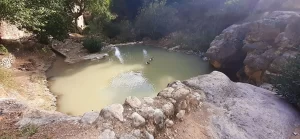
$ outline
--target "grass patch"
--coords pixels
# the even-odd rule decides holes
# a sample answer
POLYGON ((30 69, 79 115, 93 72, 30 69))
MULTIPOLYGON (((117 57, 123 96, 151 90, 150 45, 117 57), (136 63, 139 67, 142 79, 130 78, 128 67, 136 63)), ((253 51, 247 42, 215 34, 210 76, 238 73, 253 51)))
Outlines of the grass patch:
POLYGON ((2 68, 0 68, 0 83, 5 87, 10 88, 14 88, 15 86, 16 85, 14 80, 13 79, 12 74, 9 70, 2 68))
POLYGON ((4 55, 8 53, 8 51, 6 47, 4 45, 0 44, 0 55, 4 55))
POLYGON ((38 127, 36 125, 30 124, 25 126, 21 129, 21 133, 23 137, 24 136, 28 137, 32 136, 36 133, 38 132, 38 127))

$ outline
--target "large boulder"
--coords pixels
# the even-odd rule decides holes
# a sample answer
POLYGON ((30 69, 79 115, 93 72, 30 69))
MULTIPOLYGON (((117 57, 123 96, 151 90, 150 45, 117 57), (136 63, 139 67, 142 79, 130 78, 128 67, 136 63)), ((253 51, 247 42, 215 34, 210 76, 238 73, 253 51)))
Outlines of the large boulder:
POLYGON ((30 34, 23 30, 21 30, 15 25, 8 23, 10 22, 4 21, 0 21, 0 40, 17 40, 25 37, 29 37, 30 35, 30 34))
POLYGON ((183 82, 185 84, 191 88, 203 90, 207 96, 207 100, 203 103, 214 113, 210 117, 210 121, 207 128, 212 130, 210 132, 212 138, 229 139, 286 139, 291 136, 295 128, 300 121, 299 116, 299 112, 292 106, 282 99, 277 97, 274 93, 269 91, 249 84, 232 82, 227 76, 219 72, 213 72, 210 74, 196 77, 183 82))
POLYGON ((224 70, 230 70, 240 74, 238 74, 240 78, 246 77, 246 79, 250 79, 259 84, 268 80, 270 75, 276 74, 280 73, 282 68, 287 62, 289 58, 292 58, 299 54, 300 37, 300 14, 296 12, 282 11, 275 11, 270 13, 267 13, 258 20, 237 25, 233 25, 226 29, 218 36, 215 39, 211 44, 206 54, 210 59, 211 64, 216 68, 224 70))

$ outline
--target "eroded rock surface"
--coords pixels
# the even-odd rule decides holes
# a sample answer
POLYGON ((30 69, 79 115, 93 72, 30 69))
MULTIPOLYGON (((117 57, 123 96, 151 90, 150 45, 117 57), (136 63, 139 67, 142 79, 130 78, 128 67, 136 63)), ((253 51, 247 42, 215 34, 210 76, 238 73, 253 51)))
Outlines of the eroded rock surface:
POLYGON ((241 24, 233 25, 226 29, 218 36, 215 39, 211 44, 206 54, 210 59, 211 64, 215 67, 220 69, 227 70, 236 71, 241 79, 249 79, 258 84, 268 81, 270 75, 276 74, 280 74, 284 65, 286 64, 289 58, 293 58, 299 53, 300 39, 300 15, 298 12, 284 11, 274 11, 263 15, 259 20, 241 24))

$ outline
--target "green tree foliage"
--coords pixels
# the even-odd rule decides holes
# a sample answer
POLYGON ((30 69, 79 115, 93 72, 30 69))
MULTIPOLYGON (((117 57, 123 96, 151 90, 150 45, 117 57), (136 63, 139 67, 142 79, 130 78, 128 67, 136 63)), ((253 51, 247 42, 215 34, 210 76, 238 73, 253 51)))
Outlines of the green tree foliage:
POLYGON ((0 0, 0 19, 9 21, 19 26, 20 27, 25 28, 29 31, 31 31, 36 34, 37 34, 38 38, 43 38, 43 42, 47 42, 49 36, 51 36, 55 39, 63 40, 67 35, 67 33, 69 28, 67 27, 71 22, 68 17, 69 17, 65 9, 65 2, 62 0, 0 0))
POLYGON ((176 45, 180 45, 188 49, 192 49, 206 51, 211 41, 227 27, 237 22, 242 20, 250 14, 258 0, 157 0, 153 1, 147 0, 135 0, 136 3, 132 4, 133 0, 112 0, 112 11, 118 14, 118 18, 115 20, 113 25, 107 24, 109 25, 104 34, 109 34, 110 38, 114 36, 118 36, 123 32, 114 25, 125 19, 130 21, 132 24, 134 32, 133 34, 137 41, 145 37, 149 37, 152 39, 157 39, 166 38, 172 41, 176 45))
POLYGON ((290 102, 291 103, 300 106, 300 55, 298 55, 297 58, 289 60, 289 63, 284 67, 282 71, 283 71, 281 75, 275 76, 275 77, 271 79, 271 82, 278 91, 277 92, 278 95, 284 98, 290 102))
POLYGON ((121 21, 122 20, 128 20, 133 21, 138 14, 140 10, 143 6, 144 4, 144 0, 112 0, 111 9, 112 12, 117 14, 117 20, 121 21))
POLYGON ((179 19, 178 20, 177 15, 178 11, 174 8, 169 6, 164 5, 167 3, 163 2, 153 2, 155 3, 150 3, 149 6, 145 7, 146 8, 141 9, 140 14, 136 17, 135 26, 135 30, 137 35, 142 38, 145 37, 149 37, 152 39, 158 39, 178 29, 178 25, 179 19))
POLYGON ((111 4, 111 1, 109 0, 65 0, 65 2, 68 8, 68 12, 71 13, 72 16, 75 22, 77 22, 77 19, 86 12, 88 12, 92 14, 93 18, 98 21, 98 24, 100 20, 102 25, 104 22, 108 22, 115 17, 111 14, 111 13, 109 8, 111 4))
POLYGON ((39 40, 44 43, 48 43, 50 39, 47 39, 51 36, 55 39, 61 40, 65 39, 68 35, 67 34, 70 30, 72 26, 72 21, 76 22, 78 17, 80 16, 85 12, 91 12, 94 17, 103 20, 106 22, 113 18, 113 17, 109 10, 110 0, 0 0, 0 20, 6 20, 11 22, 36 34, 39 40), (76 6, 79 10, 74 10, 76 6))

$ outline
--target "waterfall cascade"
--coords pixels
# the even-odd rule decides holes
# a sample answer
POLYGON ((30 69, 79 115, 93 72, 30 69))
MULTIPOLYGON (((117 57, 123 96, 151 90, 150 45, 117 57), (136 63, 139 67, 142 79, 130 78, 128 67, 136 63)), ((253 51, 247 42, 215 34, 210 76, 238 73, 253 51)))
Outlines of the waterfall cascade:
POLYGON ((114 47, 115 49, 115 56, 119 59, 120 63, 124 64, 124 60, 122 56, 118 47, 114 47))

